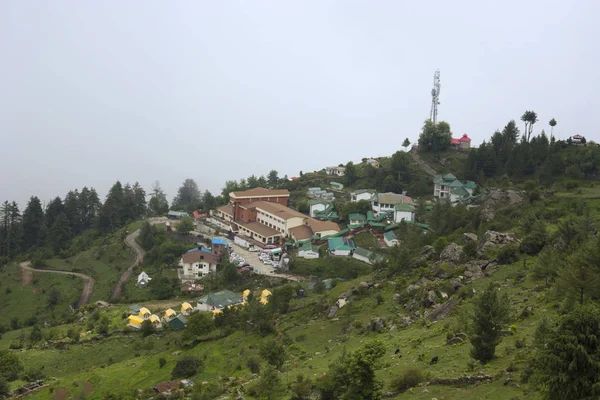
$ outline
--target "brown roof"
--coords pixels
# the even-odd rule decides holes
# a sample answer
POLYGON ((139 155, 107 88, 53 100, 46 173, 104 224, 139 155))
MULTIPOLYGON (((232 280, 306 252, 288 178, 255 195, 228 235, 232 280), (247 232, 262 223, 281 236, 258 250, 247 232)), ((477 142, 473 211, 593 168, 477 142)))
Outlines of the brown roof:
POLYGON ((262 236, 267 237, 279 235, 282 235, 282 233, 261 223, 257 222, 244 223, 242 222, 235 222, 239 225, 242 226, 251 231, 257 233, 262 236))
POLYGON ((265 201, 257 201, 246 205, 249 208, 258 208, 285 220, 295 217, 305 218, 308 216, 297 211, 283 205, 276 203, 269 202, 265 201))
POLYGON ((329 221, 322 221, 309 217, 306 221, 309 227, 312 229, 313 233, 315 233, 332 230, 338 232, 340 231, 339 224, 329 221))
POLYGON ((227 214, 231 216, 233 216, 233 206, 231 205, 227 205, 219 207, 218 206, 217 210, 227 214))
POLYGON ((313 232, 311 228, 307 225, 302 225, 290 229, 289 231, 294 240, 298 241, 311 238, 313 234, 313 232))
POLYGON ((215 257, 212 253, 208 253, 204 251, 200 250, 195 250, 183 254, 182 257, 183 263, 188 264, 199 262, 202 260, 212 264, 216 263, 215 257))
POLYGON ((240 198, 255 197, 289 197, 290 193, 287 189, 276 189, 274 190, 262 188, 255 188, 244 191, 231 192, 230 197, 240 198))
POLYGON ((391 192, 385 193, 380 193, 376 196, 379 203, 390 204, 395 204, 406 203, 414 206, 415 205, 411 197, 404 195, 391 192))

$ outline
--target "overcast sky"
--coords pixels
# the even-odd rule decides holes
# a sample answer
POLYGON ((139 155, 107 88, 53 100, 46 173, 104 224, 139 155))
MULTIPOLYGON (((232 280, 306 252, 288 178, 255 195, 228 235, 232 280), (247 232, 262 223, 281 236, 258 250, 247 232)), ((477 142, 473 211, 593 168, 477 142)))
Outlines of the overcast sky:
POLYGON ((438 118, 449 122, 456 137, 466 132, 478 144, 527 109, 536 110, 540 120, 535 130, 548 129, 548 119, 557 118, 556 134, 563 138, 578 133, 599 141, 596 118, 599 107, 598 51, 600 0, 557 1, 323 1, 85 1, 4 0, 0 2, 0 200, 15 200, 23 205, 32 193, 45 200, 85 185, 95 187, 103 198, 113 181, 138 181, 148 189, 158 179, 171 199, 184 178, 194 178, 201 188, 219 192, 225 180, 263 174, 273 168, 289 176, 364 157, 389 155, 399 149, 404 138, 415 141, 423 121, 429 116, 433 72, 441 69, 441 101, 438 118))

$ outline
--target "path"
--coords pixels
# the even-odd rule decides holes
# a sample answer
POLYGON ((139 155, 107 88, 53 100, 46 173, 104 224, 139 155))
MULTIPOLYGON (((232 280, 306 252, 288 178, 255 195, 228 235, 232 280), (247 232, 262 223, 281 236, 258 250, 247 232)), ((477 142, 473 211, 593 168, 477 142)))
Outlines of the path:
POLYGON ((30 262, 26 261, 19 264, 22 270, 34 273, 38 272, 49 273, 53 273, 67 275, 73 275, 83 279, 84 283, 83 290, 78 302, 78 308, 88 303, 91 297, 95 281, 90 276, 80 273, 69 271, 54 270, 40 269, 35 269, 30 267, 30 262))
POLYGON ((417 149, 413 147, 408 153, 424 172, 434 177, 440 174, 435 170, 429 165, 418 155, 418 151, 417 149))
MULTIPOLYGON (((137 230, 128 235, 125 239, 125 245, 131 249, 132 249, 135 254, 135 258, 133 263, 121 276, 115 286, 113 290, 111 295, 111 299, 115 299, 120 297, 122 285, 126 281, 130 278, 134 268, 138 265, 142 263, 145 254, 145 250, 137 243, 137 239, 140 234, 140 229, 137 230)), ((159 219, 152 219, 148 222, 152 225, 164 223, 169 220, 165 218, 161 218, 159 219)))

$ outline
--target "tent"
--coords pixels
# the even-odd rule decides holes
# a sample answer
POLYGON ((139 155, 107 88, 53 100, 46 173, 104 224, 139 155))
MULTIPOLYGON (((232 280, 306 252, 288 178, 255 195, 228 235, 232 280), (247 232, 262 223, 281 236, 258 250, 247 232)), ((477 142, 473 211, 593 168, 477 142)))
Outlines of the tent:
POLYGON ((139 312, 139 316, 143 318, 143 319, 147 319, 150 317, 151 313, 148 308, 142 307, 139 312))
POLYGON ((189 303, 185 302, 181 304, 181 313, 183 313, 191 311, 193 308, 189 303))
POLYGON ((168 319, 173 317, 176 316, 176 312, 170 308, 164 311, 164 318, 168 319))
POLYGON ((141 328, 141 325, 144 321, 144 319, 138 316, 134 315, 130 315, 128 318, 128 325, 138 329, 141 328))

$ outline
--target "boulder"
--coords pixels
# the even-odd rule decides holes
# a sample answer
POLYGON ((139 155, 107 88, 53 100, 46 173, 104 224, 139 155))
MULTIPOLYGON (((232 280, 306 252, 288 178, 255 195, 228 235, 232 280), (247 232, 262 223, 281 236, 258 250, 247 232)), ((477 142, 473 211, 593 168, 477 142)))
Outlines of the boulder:
POLYGON ((427 295, 426 299, 423 302, 426 307, 429 307, 435 304, 436 304, 438 297, 434 290, 430 290, 427 295))
POLYGON ((336 314, 339 309, 340 308, 336 305, 332 305, 327 312, 327 318, 333 318, 336 314))
POLYGON ((449 317, 454 308, 460 303, 460 299, 456 298, 452 298, 445 302, 436 306, 426 317, 432 322, 436 322, 449 317))
POLYGON ((370 286, 370 284, 366 282, 363 281, 359 283, 359 287, 363 289, 368 289, 370 286))
POLYGON ((408 316, 403 316, 401 319, 400 323, 401 323, 403 327, 406 327, 410 325, 414 322, 414 320, 408 316))
POLYGON ((437 257, 435 250, 432 246, 429 245, 425 245, 421 251, 419 256, 415 262, 416 265, 422 265, 426 264, 427 261, 435 260, 437 257))
POLYGON ((496 264, 495 262, 488 260, 475 260, 469 262, 465 264, 465 269, 464 276, 469 279, 474 280, 483 278, 486 276, 484 272, 488 270, 492 264, 494 267, 496 264))
POLYGON ((485 232, 480 241, 477 248, 477 252, 478 256, 482 256, 488 248, 498 248, 510 244, 518 243, 519 242, 514 232, 505 233, 501 233, 496 231, 489 230, 485 232))
POLYGON ((447 340, 446 343, 448 345, 459 344, 464 342, 464 341, 461 337, 455 336, 447 340))
POLYGON ((453 288, 454 291, 456 291, 462 287, 463 285, 459 280, 455 279, 449 281, 449 285, 453 288))
POLYGON ((371 319, 369 327, 371 331, 377 332, 381 332, 384 330, 385 326, 385 320, 379 317, 375 317, 371 319))
POLYGON ((412 284, 410 285, 406 288, 407 293, 408 292, 409 293, 413 291, 419 290, 420 288, 420 286, 412 284))
POLYGON ((396 302, 400 302, 401 297, 400 294, 396 293, 394 293, 393 296, 393 301, 396 302))
POLYGON ((456 265, 460 264, 461 259, 464 254, 463 247, 455 243, 451 243, 441 252, 440 257, 440 262, 447 263, 451 265, 456 265))
POLYGON ((465 243, 472 242, 477 242, 478 240, 478 238, 476 234, 472 233, 463 233, 462 238, 465 243))

